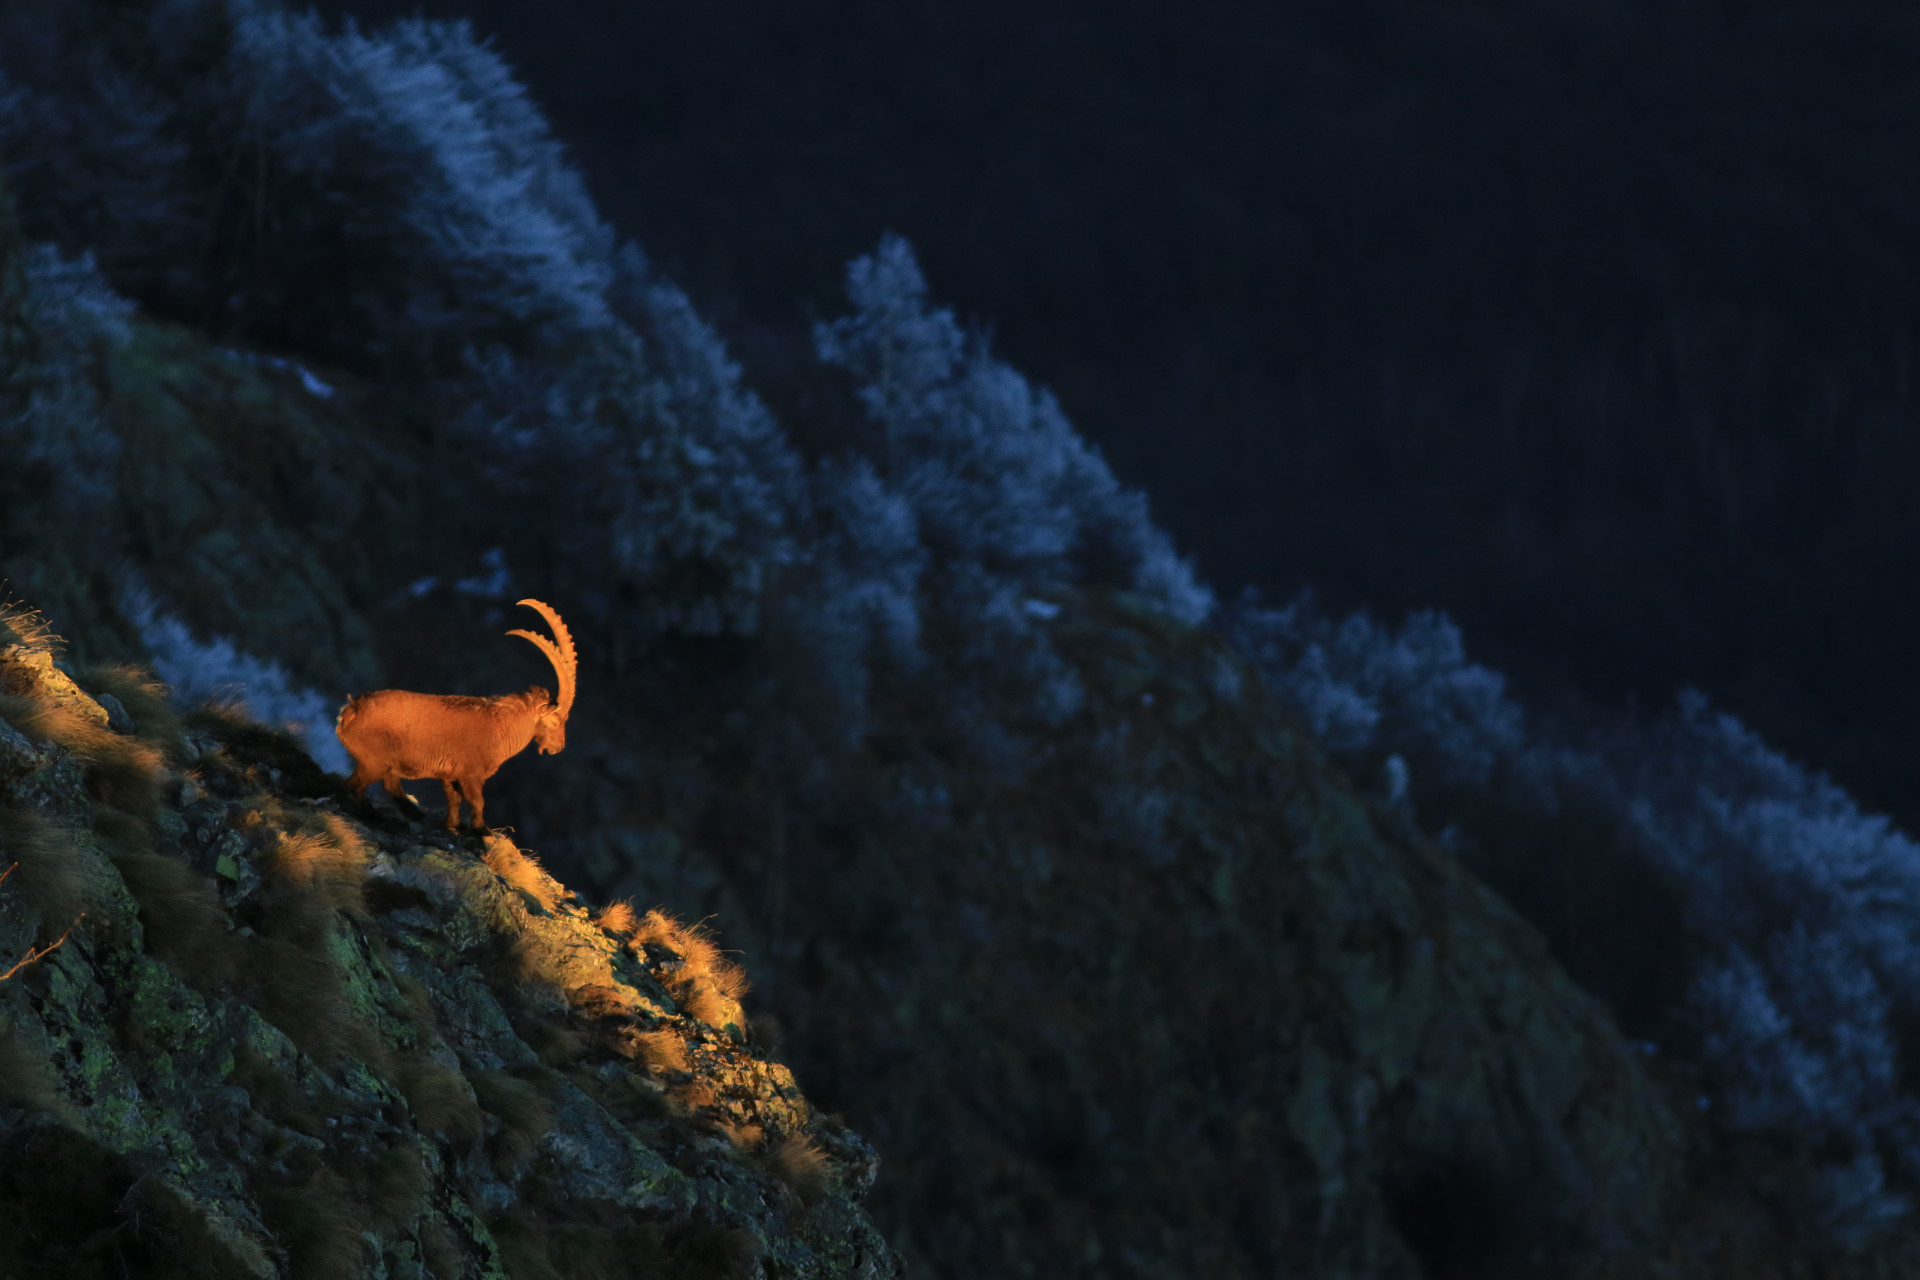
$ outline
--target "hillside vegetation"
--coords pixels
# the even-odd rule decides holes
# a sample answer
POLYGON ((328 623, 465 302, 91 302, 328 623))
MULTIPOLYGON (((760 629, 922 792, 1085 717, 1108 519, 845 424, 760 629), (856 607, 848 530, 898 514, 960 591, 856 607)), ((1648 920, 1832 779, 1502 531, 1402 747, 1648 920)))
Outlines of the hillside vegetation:
MULTIPOLYGON (((857 259, 776 416, 674 283, 602 225, 555 141, 499 60, 456 25, 344 31, 250 0, 0 8, 9 212, 0 229, 0 571, 67 639, 61 666, 23 635, 34 685, 0 710, 22 745, 6 859, 66 832, 85 884, 7 908, 6 964, 86 911, 70 941, 6 984, 11 1049, 33 1081, 0 1116, 8 1143, 74 1128, 102 1149, 102 1187, 173 1186, 233 1251, 302 1273, 307 1226, 275 1216, 283 1174, 117 1136, 84 1067, 45 1028, 89 1019, 143 1107, 215 1107, 303 1133, 278 1115, 395 1116, 413 1067, 478 1107, 404 1129, 437 1199, 393 1230, 339 1141, 283 1176, 338 1179, 333 1236, 415 1241, 429 1275, 545 1275, 852 1274, 867 1264, 945 1276, 1877 1276, 1916 1262, 1920 857, 1909 839, 1694 696, 1637 723, 1555 723, 1525 712, 1443 617, 1330 619, 1309 601, 1217 603, 1055 403, 935 300, 909 244, 891 237, 857 259), (427 837, 435 822, 341 797, 329 717, 345 694, 383 686, 486 695, 548 677, 538 653, 501 634, 520 595, 556 604, 580 647, 579 693, 564 754, 510 761, 486 791, 492 839, 427 837), (542 1115, 617 1125, 695 1185, 670 1204, 600 1194, 564 1173, 587 1140, 542 1115), (107 965, 164 976, 231 1023, 170 1048, 107 965), (257 1049, 302 1092, 283 1105, 210 1045, 258 1015, 257 1049), (885 1158, 868 1203, 887 1252, 854 1204, 873 1162, 788 1088, 771 1046, 817 1105, 842 1114, 885 1158), (95 695, 85 733, 28 705, 65 671, 95 695), (687 987, 715 945, 670 920, 708 921, 755 983, 687 987), (436 1263, 423 1250, 455 1193, 474 1215, 436 1263), (442 986, 471 978, 504 1013, 455 1015, 442 986), (143 885, 199 932, 148 930, 143 885), (598 902, 633 902, 593 918, 522 851, 598 902), (286 1005, 279 960, 330 999, 286 1005), (540 979, 550 942, 595 975, 540 979), (239 834, 198 834, 204 791, 239 834), (236 1170, 218 1196, 193 1181, 195 1162, 236 1170), (329 869, 276 870, 286 840, 329 869), (724 1109, 746 1075, 765 1113, 724 1109)), ((101 1245, 163 1272, 175 1249, 91 1191, 101 1245)))

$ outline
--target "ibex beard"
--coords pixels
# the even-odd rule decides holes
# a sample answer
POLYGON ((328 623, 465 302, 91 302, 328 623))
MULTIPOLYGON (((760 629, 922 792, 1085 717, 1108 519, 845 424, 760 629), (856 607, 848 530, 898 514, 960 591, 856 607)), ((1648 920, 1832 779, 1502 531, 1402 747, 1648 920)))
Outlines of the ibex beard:
POLYGON ((404 796, 403 781, 409 779, 441 780, 446 793, 448 829, 459 830, 461 800, 469 807, 473 828, 485 830, 483 784, 510 758, 534 742, 548 755, 565 748, 566 720, 574 701, 576 656, 571 636, 557 612, 539 600, 525 599, 517 602, 540 613, 552 628, 553 640, 522 629, 506 632, 533 642, 552 662, 559 684, 558 698, 537 685, 521 693, 485 697, 422 694, 403 690, 381 690, 350 697, 338 716, 335 731, 356 765, 347 785, 362 799, 369 784, 379 781, 396 801, 404 796))

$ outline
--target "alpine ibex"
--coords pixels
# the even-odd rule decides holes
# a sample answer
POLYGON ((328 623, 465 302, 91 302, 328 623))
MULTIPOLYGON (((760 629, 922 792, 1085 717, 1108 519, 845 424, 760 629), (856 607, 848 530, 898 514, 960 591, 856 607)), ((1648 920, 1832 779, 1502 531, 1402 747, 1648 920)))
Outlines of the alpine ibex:
POLYGON ((566 721, 575 696, 576 654, 570 634, 555 610, 536 599, 517 602, 538 611, 551 626, 554 640, 520 629, 505 634, 523 637, 541 649, 554 666, 559 685, 557 702, 543 687, 533 686, 523 693, 486 697, 423 694, 401 690, 381 690, 351 697, 339 713, 335 731, 356 765, 347 785, 362 798, 369 784, 378 780, 396 800, 403 797, 403 779, 438 779, 446 790, 448 829, 459 830, 460 800, 465 799, 475 828, 484 829, 482 788, 505 761, 536 740, 542 752, 552 754, 564 749, 566 721))

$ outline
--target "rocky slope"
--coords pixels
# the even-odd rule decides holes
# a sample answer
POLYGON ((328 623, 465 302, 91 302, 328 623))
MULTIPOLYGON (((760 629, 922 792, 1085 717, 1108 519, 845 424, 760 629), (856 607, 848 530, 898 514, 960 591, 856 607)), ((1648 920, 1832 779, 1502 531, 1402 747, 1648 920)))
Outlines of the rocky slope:
POLYGON ((737 1000, 742 977, 701 932, 621 906, 597 915, 503 836, 457 838, 355 805, 278 732, 215 713, 182 724, 156 688, 118 668, 68 677, 44 637, 24 625, 0 638, 0 907, 0 970, 52 944, 0 986, 0 1275, 241 1277, 890 1276, 901 1268, 861 1208, 877 1159, 862 1139, 811 1108, 788 1070, 750 1042, 737 1000))

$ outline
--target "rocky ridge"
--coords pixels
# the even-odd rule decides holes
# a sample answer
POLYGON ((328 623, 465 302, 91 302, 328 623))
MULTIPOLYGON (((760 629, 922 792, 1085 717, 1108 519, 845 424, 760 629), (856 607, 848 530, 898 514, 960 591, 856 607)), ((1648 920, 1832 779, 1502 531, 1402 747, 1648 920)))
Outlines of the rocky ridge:
POLYGON ((355 804, 279 733, 218 710, 180 721, 158 687, 125 668, 65 671, 48 640, 18 615, 0 655, 0 871, 0 968, 72 934, 0 986, 0 1275, 261 1277, 890 1276, 900 1267, 860 1206, 878 1164, 866 1142, 810 1107, 788 1071, 755 1043, 737 1001, 743 979, 703 933, 620 904, 596 914, 505 836, 456 837, 355 804))

